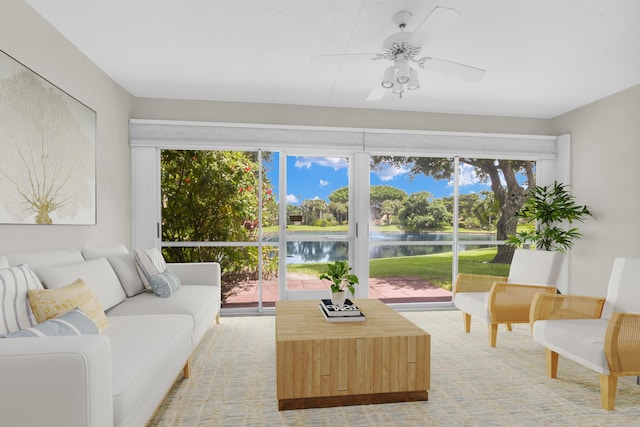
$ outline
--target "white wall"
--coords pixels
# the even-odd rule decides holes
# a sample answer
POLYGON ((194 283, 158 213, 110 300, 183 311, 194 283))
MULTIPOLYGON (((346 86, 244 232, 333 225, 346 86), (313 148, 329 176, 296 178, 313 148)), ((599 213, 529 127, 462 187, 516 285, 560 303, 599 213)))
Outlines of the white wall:
POLYGON ((551 135, 548 120, 536 119, 412 112, 371 109, 329 108, 291 105, 169 100, 141 98, 135 98, 132 118, 143 119, 205 121, 229 123, 244 123, 346 127, 468 132, 525 134, 536 135, 551 135))
POLYGON ((131 239, 130 202, 130 152, 128 144, 128 121, 132 105, 132 97, 91 62, 22 0, 1 0, 0 5, 0 48, 8 54, 97 112, 96 152, 97 156, 96 178, 97 182, 97 226, 35 225, 0 225, 0 254, 11 252, 63 247, 80 246, 84 244, 107 245, 122 242, 128 245, 131 239))
POLYGON ((639 85, 552 119, 551 126, 553 134, 571 133, 572 165, 571 190, 579 203, 588 205, 597 217, 597 221, 591 220, 578 225, 584 236, 571 251, 571 292, 595 296, 605 296, 610 271, 615 257, 620 256, 640 257, 640 227, 639 223, 640 195, 638 188, 640 176, 640 86, 639 85))

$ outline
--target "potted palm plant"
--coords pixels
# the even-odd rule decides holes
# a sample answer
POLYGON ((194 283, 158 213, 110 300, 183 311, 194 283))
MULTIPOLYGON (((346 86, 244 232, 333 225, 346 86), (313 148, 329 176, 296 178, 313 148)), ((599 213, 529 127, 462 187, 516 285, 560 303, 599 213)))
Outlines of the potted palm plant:
POLYGON ((556 181, 553 185, 545 186, 537 186, 531 189, 527 199, 520 211, 515 216, 527 220, 535 219, 535 229, 522 231, 508 237, 506 244, 517 247, 528 244, 535 244, 536 249, 549 251, 553 250, 564 253, 573 246, 574 241, 582 237, 582 235, 575 226, 567 229, 561 227, 562 222, 571 224, 575 221, 583 222, 589 217, 595 218, 587 206, 577 204, 574 197, 567 190, 563 184, 556 181))
POLYGON ((348 261, 336 261, 333 263, 327 263, 327 270, 318 277, 322 280, 328 280, 331 282, 330 287, 332 292, 331 297, 332 304, 337 305, 344 305, 347 297, 345 290, 345 287, 354 297, 355 293, 355 285, 359 283, 358 276, 349 273, 351 269, 348 264, 348 261))

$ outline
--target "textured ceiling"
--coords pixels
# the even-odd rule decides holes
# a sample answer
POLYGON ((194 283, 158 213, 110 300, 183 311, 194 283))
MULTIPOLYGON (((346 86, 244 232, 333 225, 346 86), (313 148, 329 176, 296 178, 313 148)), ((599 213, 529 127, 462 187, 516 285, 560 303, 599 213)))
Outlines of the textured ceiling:
POLYGON ((631 0, 286 0, 25 0, 105 72, 136 97, 250 102, 550 118, 640 83, 640 0, 631 0), (390 61, 383 60, 311 61, 315 55, 338 53, 380 53, 383 39, 398 31, 390 19, 401 9, 414 13, 406 31, 410 31, 436 6, 452 7, 463 16, 451 26, 438 32, 424 45, 421 53, 487 69, 484 79, 473 84, 427 70, 420 70, 421 87, 400 99, 390 94, 376 102, 366 102, 367 96, 390 61))

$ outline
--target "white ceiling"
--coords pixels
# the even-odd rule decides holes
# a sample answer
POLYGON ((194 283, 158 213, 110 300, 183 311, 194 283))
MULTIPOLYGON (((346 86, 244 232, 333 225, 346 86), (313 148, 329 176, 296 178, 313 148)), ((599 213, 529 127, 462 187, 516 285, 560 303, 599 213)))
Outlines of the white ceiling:
MULTIPOLYGON (((229 101, 345 107, 550 118, 640 83, 640 0, 221 0, 25 0, 105 72, 136 97, 229 101), (381 52, 382 39, 398 31, 390 20, 397 11, 408 10, 421 20, 436 6, 452 7, 463 15, 452 27, 440 32, 425 45, 420 54, 452 60, 488 70, 485 78, 474 84, 420 69, 421 87, 400 99, 390 94, 373 103, 365 99, 390 61, 310 61, 316 54, 381 52)), ((409 22, 408 31, 417 25, 416 19, 409 22)))

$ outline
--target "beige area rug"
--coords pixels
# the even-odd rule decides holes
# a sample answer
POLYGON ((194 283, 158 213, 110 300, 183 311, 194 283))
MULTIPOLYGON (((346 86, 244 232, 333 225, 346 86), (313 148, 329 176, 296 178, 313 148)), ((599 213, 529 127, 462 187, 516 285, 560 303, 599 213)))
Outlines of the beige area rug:
POLYGON ((615 412, 600 410, 599 375, 561 356, 559 367, 559 379, 546 379, 543 348, 536 344, 530 336, 528 325, 517 325, 512 333, 500 328, 497 348, 488 348, 486 324, 474 320, 470 335, 463 332, 460 311, 432 311, 401 313, 432 335, 431 389, 428 402, 386 404, 286 411, 277 411, 275 376, 274 316, 242 317, 222 317, 220 325, 213 325, 194 355, 192 377, 186 380, 180 377, 149 424, 153 426, 384 426, 389 427, 434 426, 640 426, 640 388, 632 377, 620 377, 615 412))

